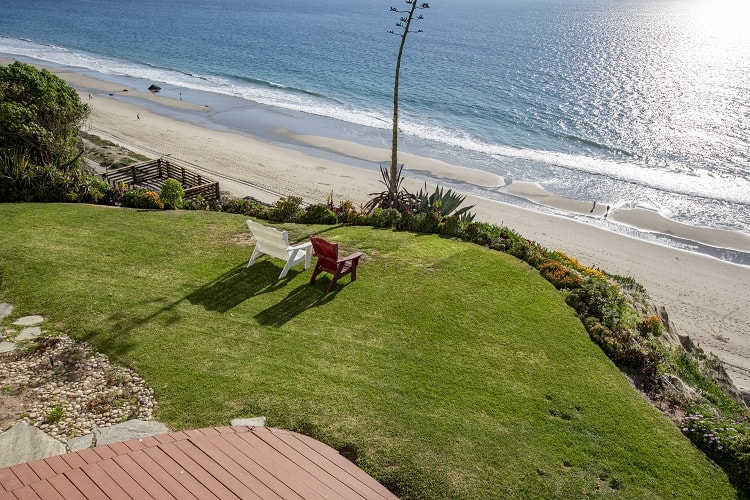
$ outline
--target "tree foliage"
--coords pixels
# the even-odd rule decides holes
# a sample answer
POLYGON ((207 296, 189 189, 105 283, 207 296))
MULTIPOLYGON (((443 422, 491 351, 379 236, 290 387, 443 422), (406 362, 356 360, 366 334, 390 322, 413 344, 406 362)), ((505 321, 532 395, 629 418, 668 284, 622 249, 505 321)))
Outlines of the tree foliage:
POLYGON ((0 67, 0 155, 23 157, 38 165, 51 164, 62 170, 78 165, 80 154, 80 127, 89 112, 89 107, 80 101, 78 94, 63 80, 45 69, 39 70, 32 66, 21 62, 15 62, 8 66, 0 67))

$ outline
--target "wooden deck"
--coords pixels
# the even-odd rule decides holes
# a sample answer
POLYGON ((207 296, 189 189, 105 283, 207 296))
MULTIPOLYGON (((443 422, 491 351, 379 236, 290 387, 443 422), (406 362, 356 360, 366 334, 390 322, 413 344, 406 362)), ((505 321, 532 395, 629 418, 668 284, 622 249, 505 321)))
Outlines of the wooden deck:
POLYGON ((150 498, 209 499, 213 498, 272 499, 302 499, 324 498, 355 499, 395 499, 394 495, 330 447, 309 437, 293 432, 270 428, 244 427, 218 427, 165 434, 97 447, 0 469, 0 499, 143 499, 150 498))

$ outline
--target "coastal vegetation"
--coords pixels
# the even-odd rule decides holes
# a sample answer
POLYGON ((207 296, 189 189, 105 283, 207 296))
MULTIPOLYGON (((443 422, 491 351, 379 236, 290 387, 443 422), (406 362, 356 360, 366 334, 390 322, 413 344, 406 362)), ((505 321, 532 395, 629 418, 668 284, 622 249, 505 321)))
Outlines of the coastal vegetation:
POLYGON ((0 201, 72 201, 151 209, 186 208, 174 213, 100 210, 86 205, 1 205, 0 296, 56 318, 63 330, 142 372, 157 389, 163 419, 179 428, 219 424, 243 413, 265 413, 275 425, 305 432, 353 455, 359 465, 405 497, 473 497, 486 490, 495 496, 596 494, 613 489, 626 498, 650 491, 666 497, 709 491, 688 469, 722 484, 722 475, 695 454, 679 431, 728 472, 740 491, 750 492, 750 428, 747 408, 716 382, 720 361, 680 342, 664 342, 670 327, 650 306, 646 291, 631 279, 588 268, 561 252, 550 251, 507 228, 475 221, 462 196, 449 190, 419 191, 408 210, 374 207, 359 209, 350 201, 303 206, 301 197, 282 198, 270 207, 250 200, 183 200, 182 186, 172 178, 160 190, 112 186, 82 169, 79 136, 69 129, 87 110, 49 74, 17 65, 0 80, 3 96, 17 96, 2 107, 3 119, 34 116, 35 104, 24 109, 20 81, 36 93, 60 95, 40 102, 69 104, 72 111, 62 113, 66 127, 51 119, 12 128, 0 138, 0 201), (248 217, 275 221, 300 238, 319 233, 366 252, 362 284, 341 290, 341 300, 333 300, 304 286, 304 275, 280 283, 267 278, 277 270, 269 263, 245 272, 242 221, 248 217), (641 400, 603 355, 607 355, 653 403, 677 423, 678 428, 640 406, 641 400), (346 326, 334 321, 346 315, 346 326), (44 228, 45 239, 33 238, 44 228))
POLYGON ((355 284, 341 283, 331 295, 308 285, 309 271, 294 269, 280 282, 277 263, 265 259, 246 270, 251 248, 243 214, 197 210, 162 211, 117 209, 81 204, 1 204, 0 297, 17 305, 16 315, 43 312, 49 319, 50 333, 65 332, 139 372, 154 388, 159 407, 156 417, 176 429, 224 425, 232 418, 265 415, 269 425, 304 432, 342 451, 366 471, 405 498, 466 498, 615 496, 621 498, 732 498, 737 495, 724 473, 695 448, 683 434, 648 403, 594 343, 562 294, 532 267, 510 255, 453 238, 365 226, 277 223, 295 242, 314 234, 365 253, 355 284))
POLYGON ((0 201, 79 201, 96 203, 100 201, 108 185, 99 179, 89 175, 83 170, 81 158, 83 151, 79 129, 89 112, 89 107, 81 102, 76 91, 63 80, 46 70, 39 70, 27 64, 15 62, 7 66, 0 67, 0 201))

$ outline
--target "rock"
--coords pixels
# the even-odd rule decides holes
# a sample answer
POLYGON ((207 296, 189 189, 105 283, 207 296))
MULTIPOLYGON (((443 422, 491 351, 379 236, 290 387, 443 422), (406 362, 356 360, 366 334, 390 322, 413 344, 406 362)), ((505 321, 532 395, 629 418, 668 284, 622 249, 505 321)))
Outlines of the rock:
MULTIPOLYGON (((727 394, 738 402, 745 402, 741 392, 732 380, 721 361, 714 355, 705 353, 705 351, 696 345, 688 335, 680 335, 676 328, 670 321, 665 307, 652 304, 651 311, 659 317, 665 330, 660 338, 667 346, 685 349, 686 352, 694 354, 696 358, 700 360, 704 368, 710 368, 712 372, 711 377, 727 394)), ((682 381, 679 382, 684 385, 682 381)))
POLYGON ((13 350, 15 347, 15 342, 11 342, 3 341, 4 342, 0 342, 0 353, 8 352, 13 350))
POLYGON ((154 421, 145 421, 134 419, 105 428, 100 428, 94 429, 94 435, 97 446, 103 445, 161 434, 169 433, 170 431, 164 424, 154 421))
POLYGON ((35 338, 39 336, 42 332, 41 327, 37 326, 27 327, 22 330, 20 334, 16 337, 16 341, 27 340, 35 338))
POLYGON ((92 447, 94 442, 94 434, 87 434, 87 435, 71 438, 67 440, 67 449, 71 452, 79 451, 88 448, 92 447))
POLYGON ((695 389, 673 374, 667 374, 662 377, 669 392, 672 392, 672 398, 677 401, 685 401, 691 404, 693 404, 701 400, 701 396, 695 389))
POLYGON ((266 423, 266 417, 262 416, 260 417, 231 419, 231 426, 244 426, 261 427, 265 427, 266 423))
POLYGON ((12 305, 8 303, 0 303, 0 321, 1 321, 10 315, 13 309, 12 305))
POLYGON ((36 428, 20 421, 7 431, 0 434, 0 468, 59 455, 66 452, 65 445, 36 428))
POLYGON ((30 326, 37 325, 45 320, 43 317, 38 315, 33 315, 31 316, 26 316, 19 319, 13 323, 13 325, 22 326, 30 326))
POLYGON ((157 85, 153 84, 148 87, 149 92, 150 91, 153 92, 157 92, 161 90, 161 87, 157 85))

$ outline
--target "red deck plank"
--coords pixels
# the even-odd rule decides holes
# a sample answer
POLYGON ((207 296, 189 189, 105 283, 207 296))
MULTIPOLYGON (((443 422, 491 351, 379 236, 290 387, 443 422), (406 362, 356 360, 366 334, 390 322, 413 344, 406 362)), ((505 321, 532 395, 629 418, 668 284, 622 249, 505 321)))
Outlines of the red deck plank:
POLYGON ((359 468, 355 466, 347 459, 331 447, 308 436, 275 429, 271 432, 302 453, 308 449, 319 455, 338 467, 338 471, 334 471, 336 477, 355 489, 360 494, 369 498, 374 495, 387 499, 395 498, 393 493, 359 468), (350 482, 350 477, 354 482, 350 482))
POLYGON ((40 500, 41 497, 28 485, 26 485, 20 488, 8 493, 10 495, 14 495, 16 499, 21 500, 40 500))
POLYGON ((93 500, 99 499, 106 500, 107 496, 102 491, 81 469, 73 469, 63 474, 68 478, 83 495, 86 499, 93 500))
POLYGON ((31 486, 39 496, 45 500, 64 500, 64 498, 52 485, 49 481, 44 480, 29 486, 31 486))
POLYGON ((103 491, 107 498, 114 500, 130 500, 131 497, 102 469, 99 463, 89 464, 81 469, 84 474, 100 489, 103 491))
POLYGON ((68 478, 65 475, 61 474, 56 476, 52 477, 47 480, 50 485, 52 485, 57 492, 66 499, 74 500, 79 499, 85 500, 84 496, 68 478))
POLYGON ((123 455, 131 451, 125 444, 124 442, 118 442, 105 446, 101 446, 97 448, 108 448, 112 450, 116 456, 123 455))
POLYGON ((274 474, 290 488, 304 498, 329 498, 330 490, 314 476, 307 471, 280 456, 255 433, 237 434, 247 446, 243 451, 260 465, 266 469, 274 471, 274 474))
POLYGON ((197 498, 187 487, 188 485, 184 478, 177 479, 164 468, 165 464, 158 464, 142 450, 139 450, 127 456, 136 463, 140 467, 155 481, 172 495, 176 498, 197 498))
POLYGON ((99 458, 96 462, 112 458, 118 454, 109 446, 99 446, 91 449, 99 458))
POLYGON ((61 474, 71 469, 71 467, 63 460, 62 456, 55 456, 44 459, 45 463, 50 466, 51 469, 57 474, 61 474))
POLYGON ((0 492, 10 491, 14 489, 19 488, 23 486, 23 484, 13 472, 12 468, 4 468, 0 470, 0 492))
POLYGON ((240 498, 232 492, 200 464, 195 461, 192 456, 188 455, 178 448, 174 442, 158 446, 161 451, 167 455, 178 464, 182 468, 196 479, 208 491, 212 494, 223 499, 240 498))
POLYGON ((11 467, 12 470, 16 477, 20 480, 22 484, 26 485, 30 484, 39 480, 38 476, 28 464, 29 463, 23 463, 11 467))
POLYGON ((328 488, 333 492, 343 498, 355 498, 361 496, 341 482, 330 469, 325 467, 330 464, 323 460, 318 460, 321 458, 319 454, 313 454, 316 460, 312 460, 284 442, 280 437, 273 433, 268 432, 258 436, 262 440, 272 448, 286 457, 315 477, 328 488))
POLYGON ((252 489, 264 499, 275 498, 301 498, 278 479, 231 445, 233 440, 222 438, 221 442, 205 437, 192 439, 193 443, 214 460, 252 489))
POLYGON ((35 460, 37 461, 30 462, 29 465, 34 471, 37 476, 41 479, 46 479, 55 475, 55 471, 51 468, 45 460, 35 460))
MULTIPOLYGON (((97 464, 110 480, 117 484, 119 488, 126 492, 129 497, 140 499, 150 498, 151 496, 143 487, 115 462, 114 458, 101 461, 97 464)), ((86 470, 83 471, 88 473, 86 470)))
POLYGON ((142 450, 162 468, 173 477, 179 481, 183 485, 194 495, 198 498, 219 498, 205 487, 202 483, 186 470, 171 457, 167 455, 164 451, 155 447, 142 450))
POLYGON ((78 468, 88 463, 79 453, 75 453, 71 454, 66 454, 60 455, 60 457, 70 469, 78 468))
POLYGON ((66 454, 62 457, 73 467, 80 467, 84 464, 76 465, 70 462, 69 459, 77 456, 84 460, 87 463, 94 463, 100 461, 101 457, 95 452, 93 448, 86 448, 74 454, 66 454))
MULTIPOLYGON (((266 498, 271 498, 271 493, 267 488, 262 492, 266 495, 259 494, 254 488, 242 481, 242 476, 248 473, 238 466, 225 454, 214 455, 220 457, 218 461, 210 456, 200 447, 196 446, 195 442, 192 440, 176 442, 175 445, 183 451, 187 455, 207 471, 233 493, 241 498, 256 498, 260 500, 266 498)), ((278 497, 276 494, 272 497, 278 497)))
MULTIPOLYGON (((149 496, 153 498, 165 498, 169 496, 175 496, 170 493, 145 470, 129 456, 119 456, 112 459, 115 465, 121 469, 131 481, 137 484, 139 488, 143 489, 145 493, 142 495, 145 497, 149 496)), ((102 464, 104 469, 117 480, 117 478, 113 472, 109 470, 108 464, 102 464)), ((124 486, 124 483, 120 485, 124 486)))

